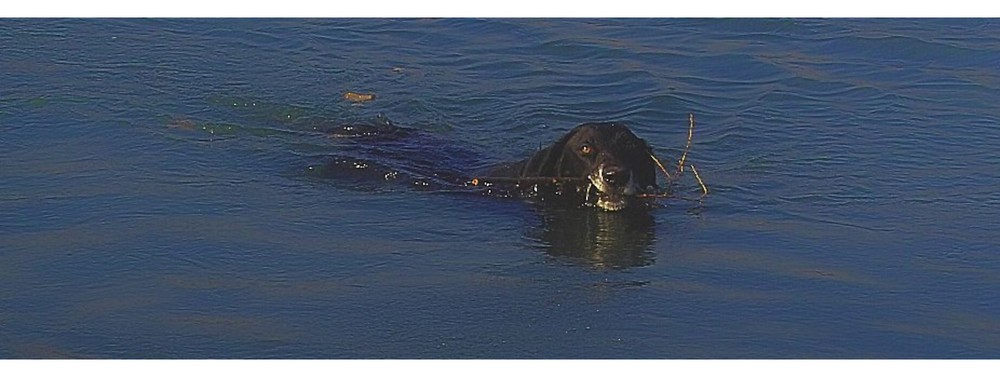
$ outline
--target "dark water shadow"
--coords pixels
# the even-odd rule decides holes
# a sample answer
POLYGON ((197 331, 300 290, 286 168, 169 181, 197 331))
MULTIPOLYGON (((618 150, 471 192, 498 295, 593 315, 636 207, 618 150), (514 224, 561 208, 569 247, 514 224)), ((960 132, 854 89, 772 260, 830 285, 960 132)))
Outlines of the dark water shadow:
POLYGON ((600 269, 622 269, 652 265, 655 261, 654 247, 656 222, 649 208, 637 208, 614 212, 609 212, 587 207, 538 206, 537 211, 542 224, 536 228, 528 228, 526 237, 536 242, 537 246, 548 255, 558 260, 600 269))

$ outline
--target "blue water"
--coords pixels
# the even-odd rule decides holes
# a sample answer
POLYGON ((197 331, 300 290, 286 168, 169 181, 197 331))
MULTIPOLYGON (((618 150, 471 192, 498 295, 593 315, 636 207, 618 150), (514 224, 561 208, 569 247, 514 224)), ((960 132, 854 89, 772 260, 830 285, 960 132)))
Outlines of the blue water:
MULTIPOLYGON (((994 20, 546 20, 99 20, 2 20, 0 24, 0 357, 24 358, 999 358, 1000 349, 1000 246, 997 241, 1000 198, 1000 25, 994 20), (697 184, 689 175, 676 186, 676 195, 644 216, 555 209, 519 200, 452 194, 363 179, 318 179, 305 173, 326 155, 339 155, 344 145, 311 131, 315 125, 387 119, 466 150, 476 167, 521 158, 581 122, 623 120, 667 161, 675 161, 685 143, 689 112, 698 122, 689 157, 712 192, 699 202, 697 184), (377 94, 374 101, 353 104, 342 97, 348 91, 377 94)), ((417 153, 452 153, 417 143, 417 153)))

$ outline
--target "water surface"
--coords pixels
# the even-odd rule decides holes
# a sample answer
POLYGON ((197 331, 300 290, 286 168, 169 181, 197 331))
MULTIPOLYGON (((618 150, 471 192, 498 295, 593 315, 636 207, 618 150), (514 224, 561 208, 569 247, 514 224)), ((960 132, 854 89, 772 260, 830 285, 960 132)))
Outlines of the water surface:
MULTIPOLYGON (((100 20, 2 20, 0 27, 0 357, 19 358, 998 358, 1000 351, 1000 259, 996 242, 1000 179, 1000 29, 995 20, 507 20, 100 20), (684 144, 689 112, 698 120, 691 158, 713 193, 702 201, 666 200, 647 214, 626 216, 577 209, 552 209, 517 200, 438 192, 364 179, 317 179, 306 172, 324 157, 344 153, 344 144, 309 131, 312 124, 392 120, 468 152, 432 151, 475 168, 522 157, 582 122, 625 121, 665 159, 675 159, 684 144), (376 93, 376 100, 360 104, 343 100, 344 92, 376 93)), ((678 194, 697 198, 698 185, 690 178, 677 185, 678 194)), ((414 143, 422 152, 441 145, 414 143)))

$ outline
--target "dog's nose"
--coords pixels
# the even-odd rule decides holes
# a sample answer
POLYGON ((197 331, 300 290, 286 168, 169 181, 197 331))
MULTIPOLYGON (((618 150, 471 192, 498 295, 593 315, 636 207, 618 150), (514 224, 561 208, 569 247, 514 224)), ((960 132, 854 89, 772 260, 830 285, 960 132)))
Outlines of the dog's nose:
POLYGON ((602 171, 602 179, 610 184, 614 184, 627 182, 629 179, 629 171, 623 168, 615 166, 607 166, 602 171))

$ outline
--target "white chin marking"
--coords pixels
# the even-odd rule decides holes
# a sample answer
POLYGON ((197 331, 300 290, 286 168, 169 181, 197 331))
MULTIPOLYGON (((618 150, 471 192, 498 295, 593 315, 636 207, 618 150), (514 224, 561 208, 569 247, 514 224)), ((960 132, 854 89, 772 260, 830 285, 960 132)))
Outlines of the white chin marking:
MULTIPOLYGON (((612 189, 600 179, 599 171, 597 176, 593 175, 588 176, 592 186, 588 187, 587 197, 589 197, 590 187, 595 187, 599 198, 598 199, 595 206, 607 211, 618 211, 625 208, 628 204, 624 196, 604 194, 612 189)), ((630 195, 635 189, 629 190, 634 186, 630 177, 629 187, 625 191, 625 195, 630 195)))
POLYGON ((627 203, 624 199, 614 200, 610 200, 604 197, 599 197, 596 203, 598 207, 607 211, 617 211, 622 209, 626 207, 627 203))

